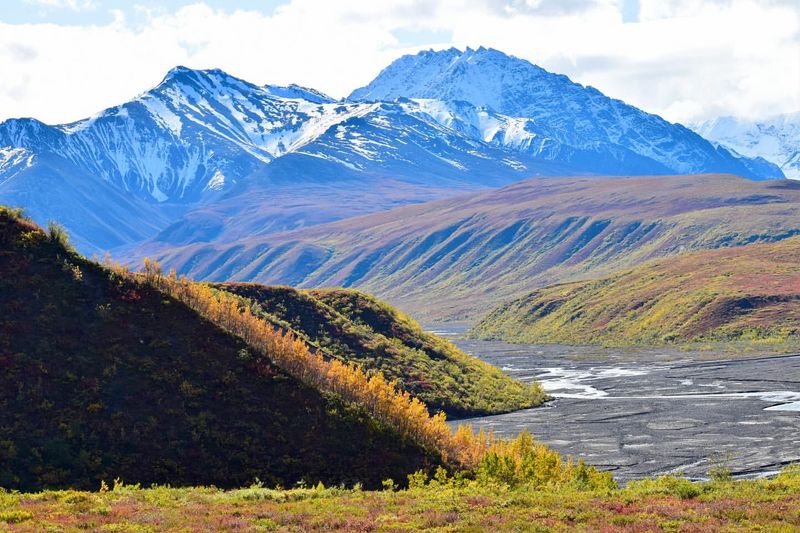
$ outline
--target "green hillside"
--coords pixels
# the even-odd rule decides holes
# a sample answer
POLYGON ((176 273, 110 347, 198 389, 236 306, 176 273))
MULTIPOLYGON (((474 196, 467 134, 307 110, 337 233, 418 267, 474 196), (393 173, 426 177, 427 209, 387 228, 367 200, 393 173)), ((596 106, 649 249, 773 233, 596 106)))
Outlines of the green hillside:
POLYGON ((774 241, 800 234, 800 183, 787 180, 756 182, 730 175, 683 175, 671 176, 538 178, 518 182, 500 189, 406 207, 281 234, 241 240, 228 244, 200 243, 182 247, 152 248, 140 251, 196 279, 230 279, 308 287, 353 287, 374 294, 425 322, 476 320, 498 305, 548 285, 607 275, 661 257, 673 256, 686 251, 774 241))
POLYGON ((357 291, 340 289, 308 290, 250 284, 227 283, 214 286, 245 298, 258 315, 281 327, 293 332, 330 358, 354 362, 369 371, 379 371, 390 380, 397 380, 398 386, 425 402, 432 412, 443 410, 450 417, 458 417, 500 413, 540 405, 547 396, 537 384, 528 385, 512 379, 498 369, 463 353, 446 340, 423 331, 414 321, 383 302, 357 291))
POLYGON ((514 342, 622 345, 644 345, 741 342, 783 350, 800 348, 800 238, 795 237, 778 242, 696 252, 659 260, 602 279, 557 285, 538 290, 498 308, 483 319, 472 331, 473 336, 488 339, 502 339, 514 342))
POLYGON ((84 259, 65 246, 64 232, 55 226, 47 233, 12 210, 0 207, 0 486, 28 490, 57 487, 96 488, 100 479, 120 479, 147 484, 242 486, 257 478, 270 485, 291 486, 301 480, 331 484, 359 482, 374 488, 385 478, 405 479, 406 474, 440 464, 439 453, 367 413, 366 409, 306 385, 253 350, 251 346, 199 313, 140 278, 84 259))

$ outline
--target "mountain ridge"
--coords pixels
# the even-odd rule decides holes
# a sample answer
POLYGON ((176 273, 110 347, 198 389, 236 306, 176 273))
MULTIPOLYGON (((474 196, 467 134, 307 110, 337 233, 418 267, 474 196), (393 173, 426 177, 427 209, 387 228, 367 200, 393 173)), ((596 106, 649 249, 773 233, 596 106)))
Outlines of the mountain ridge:
POLYGON ((204 279, 250 281, 307 287, 342 286, 366 290, 427 322, 472 320, 502 302, 547 284, 606 274, 661 256, 674 255, 690 249, 712 248, 784 239, 800 233, 800 183, 787 180, 757 182, 727 175, 682 175, 678 176, 533 178, 491 191, 470 194, 241 241, 228 245, 209 243, 176 247, 152 244, 131 253, 130 258, 149 255, 182 272, 204 279))
POLYGON ((35 220, 62 219, 85 252, 123 249, 149 239, 175 244, 221 241, 282 231, 511 183, 531 176, 665 174, 698 170, 733 172, 753 178, 781 177, 780 170, 765 161, 753 161, 712 145, 681 126, 674 125, 514 57, 488 49, 452 50, 407 56, 391 64, 369 87, 384 85, 382 77, 407 64, 403 75, 426 69, 438 84, 430 94, 410 89, 377 101, 356 101, 363 92, 338 102, 315 90, 296 86, 258 86, 217 69, 195 70, 181 66, 171 69, 160 83, 130 101, 69 124, 49 126, 35 119, 11 119, 0 124, 0 202, 26 207, 35 220), (40 199, 40 182, 48 183, 49 193, 64 199, 58 205, 40 199), (98 191, 114 215, 104 220, 104 211, 87 191, 98 191), (464 80, 475 81, 484 92, 464 91, 464 80), (456 66, 440 73, 449 61, 456 66))
MULTIPOLYGON (((661 118, 604 95, 595 88, 574 83, 567 76, 551 73, 536 65, 493 49, 481 47, 475 50, 468 48, 463 52, 453 48, 441 53, 427 51, 402 57, 385 68, 370 84, 351 93, 349 98, 355 100, 392 100, 398 98, 431 98, 446 101, 467 101, 479 107, 485 107, 507 116, 535 118, 531 126, 540 134, 557 142, 576 148, 589 148, 594 143, 606 143, 648 157, 665 166, 668 173, 699 173, 707 171, 708 165, 717 165, 714 171, 733 173, 748 177, 755 177, 745 166, 734 161, 730 153, 716 153, 707 141, 680 124, 671 124, 661 118), (675 154, 693 154, 691 159, 675 154)), ((783 177, 778 171, 773 177, 783 177)))

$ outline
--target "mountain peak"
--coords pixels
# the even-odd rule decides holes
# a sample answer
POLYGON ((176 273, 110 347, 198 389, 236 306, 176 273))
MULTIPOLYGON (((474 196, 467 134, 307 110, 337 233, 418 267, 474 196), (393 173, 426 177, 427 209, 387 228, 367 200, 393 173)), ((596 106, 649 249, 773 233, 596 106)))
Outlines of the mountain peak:
POLYGON ((463 50, 452 48, 438 51, 430 50, 403 56, 388 66, 368 85, 353 92, 349 98, 355 100, 393 100, 399 97, 468 101, 476 105, 490 107, 502 112, 508 111, 499 106, 498 98, 509 88, 529 90, 531 83, 539 84, 548 82, 561 83, 569 81, 566 77, 550 73, 526 60, 509 55, 495 49, 480 46, 476 49, 468 47, 463 50))
POLYGON ((183 65, 177 65, 170 69, 166 74, 165 78, 169 78, 195 71, 190 68, 183 65))
POLYGON ((160 85, 166 84, 172 82, 178 82, 185 81, 199 75, 203 76, 205 71, 193 69, 182 65, 177 65, 169 70, 164 77, 160 85))
POLYGON ((194 69, 179 65, 169 70, 159 85, 154 88, 154 90, 167 87, 182 86, 202 85, 206 87, 224 85, 255 89, 257 86, 234 76, 218 68, 204 69, 194 69))
MULTIPOLYGON (((642 157, 658 163, 657 172, 697 173, 710 169, 752 177, 764 175, 751 169, 743 161, 717 151, 705 140, 685 128, 671 124, 661 118, 609 97, 597 90, 574 82, 564 75, 552 73, 526 60, 490 48, 480 47, 476 49, 467 47, 464 51, 452 48, 440 51, 428 51, 401 57, 386 68, 368 85, 353 92, 349 98, 364 101, 394 101, 401 97, 452 103, 461 101, 470 103, 479 111, 495 116, 490 123, 476 116, 463 125, 464 131, 478 132, 483 140, 496 139, 498 130, 492 121, 518 124, 522 129, 515 130, 514 138, 536 139, 535 145, 549 150, 558 144, 564 153, 575 150, 567 159, 598 160, 597 151, 611 150, 613 161, 629 163, 642 157)), ((780 176, 779 170, 764 177, 780 176)), ((617 173, 614 168, 607 168, 605 172, 617 173)), ((445 117, 440 113, 434 112, 435 117, 445 117)))

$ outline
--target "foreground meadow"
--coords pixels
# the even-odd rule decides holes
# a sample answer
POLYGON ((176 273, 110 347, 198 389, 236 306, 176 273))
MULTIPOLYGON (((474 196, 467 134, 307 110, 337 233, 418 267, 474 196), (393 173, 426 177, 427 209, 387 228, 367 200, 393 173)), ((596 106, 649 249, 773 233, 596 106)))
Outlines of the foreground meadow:
POLYGON ((749 531, 789 532, 800 531, 800 468, 792 467, 771 480, 731 481, 720 476, 714 481, 694 484, 682 478, 668 477, 632 482, 624 489, 583 489, 577 484, 550 489, 452 479, 424 480, 412 476, 410 488, 399 490, 387 479, 384 491, 365 491, 355 488, 298 487, 288 490, 269 489, 257 484, 247 488, 225 491, 210 487, 184 488, 126 486, 119 482, 110 487, 103 484, 98 492, 48 491, 32 494, 0 492, 0 530, 9 531, 256 531, 595 531, 611 532, 666 531, 682 532, 749 531))

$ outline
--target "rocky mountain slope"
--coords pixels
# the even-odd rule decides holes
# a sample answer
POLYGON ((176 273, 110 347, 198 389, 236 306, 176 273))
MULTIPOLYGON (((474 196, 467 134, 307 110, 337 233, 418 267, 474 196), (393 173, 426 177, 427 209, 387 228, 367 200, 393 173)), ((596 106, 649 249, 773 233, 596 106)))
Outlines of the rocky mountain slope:
POLYGON ((519 342, 624 345, 654 345, 675 343, 720 342, 744 340, 769 345, 800 346, 800 236, 778 242, 702 251, 659 260, 601 279, 556 285, 540 289, 500 307, 484 318, 471 332, 478 337, 519 342))

